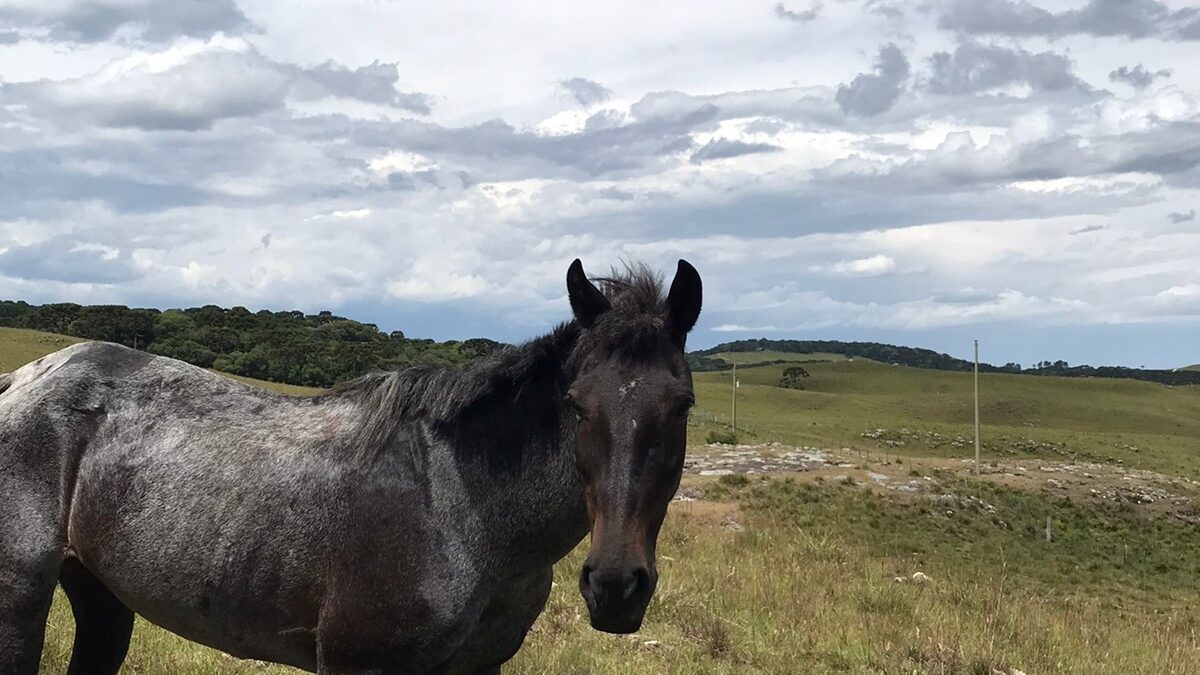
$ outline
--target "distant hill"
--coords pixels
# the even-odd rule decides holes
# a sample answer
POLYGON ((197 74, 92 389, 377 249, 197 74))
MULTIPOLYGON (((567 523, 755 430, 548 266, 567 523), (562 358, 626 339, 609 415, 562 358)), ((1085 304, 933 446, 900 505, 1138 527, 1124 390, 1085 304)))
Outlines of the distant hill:
MULTIPOLYGON (((407 338, 402 331, 382 332, 377 326, 324 312, 309 315, 299 311, 250 311, 243 307, 224 308, 212 305, 183 309, 144 309, 115 305, 84 306, 72 303, 33 305, 19 301, 0 301, 0 327, 33 330, 78 338, 116 342, 204 367, 255 379, 311 387, 326 387, 378 369, 393 369, 413 364, 462 365, 503 345, 487 338, 440 342, 407 338)), ((964 373, 973 369, 972 362, 927 349, 868 342, 751 339, 724 343, 688 354, 689 363, 695 372, 730 370, 735 360, 739 367, 797 361, 826 361, 857 358, 886 364, 964 373)), ((980 371, 1073 377, 1105 377, 1151 381, 1169 385, 1200 385, 1200 365, 1174 370, 1149 370, 1115 367, 1069 366, 1065 361, 1044 362, 1028 370, 1014 363, 997 366, 981 362, 980 371)))
MULTIPOLYGON (((728 342, 689 354, 689 364, 698 372, 730 369, 732 365, 730 360, 719 356, 725 353, 760 352, 773 355, 764 357, 763 361, 774 361, 779 353, 826 355, 833 354, 851 358, 865 358, 883 363, 937 370, 964 372, 973 370, 973 362, 931 350, 869 342, 850 342, 819 340, 783 340, 749 339, 728 342)), ((980 363, 980 372, 986 372, 1073 377, 1101 377, 1150 381, 1168 385, 1200 385, 1200 370, 1185 369, 1175 370, 1154 370, 1109 366, 1094 367, 1087 365, 1071 366, 1065 361, 1046 361, 1033 368, 1023 369, 1019 364, 1009 363, 1002 366, 980 363)), ((738 363, 753 362, 753 355, 740 355, 738 363)))
POLYGON ((22 302, 0 301, 0 326, 119 343, 227 373, 261 380, 311 387, 326 387, 378 369, 392 369, 412 364, 460 365, 497 348, 501 343, 487 339, 441 342, 425 339, 409 339, 400 331, 385 333, 374 326, 324 312, 312 315, 297 311, 250 311, 243 307, 223 308, 211 305, 196 308, 159 310, 131 308, 119 305, 83 306, 67 302, 37 306, 22 302))
POLYGON ((1200 371, 1200 364, 1195 364, 1197 365, 1193 365, 1182 368, 1182 370, 1189 371, 1200 371))

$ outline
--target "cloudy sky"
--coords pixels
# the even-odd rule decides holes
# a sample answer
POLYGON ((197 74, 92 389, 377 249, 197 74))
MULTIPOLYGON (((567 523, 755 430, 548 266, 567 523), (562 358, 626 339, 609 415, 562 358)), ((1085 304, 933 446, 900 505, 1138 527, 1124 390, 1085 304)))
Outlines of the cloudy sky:
POLYGON ((670 270, 681 256, 696 265, 705 279, 706 305, 691 347, 742 337, 869 339, 933 348, 964 356, 977 335, 989 362, 1067 361, 1168 367, 1200 362, 1200 10, 1166 0, 1013 1, 796 0, 783 3, 591 3, 577 8, 543 3, 414 3, 361 0, 0 0, 0 298, 167 307, 210 303, 274 309, 331 310, 418 337, 523 339, 567 317, 564 271, 575 256, 594 274, 625 258, 670 270))

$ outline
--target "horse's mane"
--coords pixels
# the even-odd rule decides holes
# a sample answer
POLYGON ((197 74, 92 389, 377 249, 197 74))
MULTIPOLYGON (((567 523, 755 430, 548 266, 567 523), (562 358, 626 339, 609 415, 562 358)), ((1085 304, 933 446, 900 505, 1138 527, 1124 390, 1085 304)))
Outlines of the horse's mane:
MULTIPOLYGON (((390 447, 398 429, 407 423, 420 420, 439 427, 458 424, 467 412, 501 400, 518 408, 509 413, 520 419, 535 420, 544 418, 545 412, 519 409, 544 404, 533 390, 571 380, 579 358, 595 348, 633 360, 650 353, 665 323, 665 308, 661 277, 642 263, 630 264, 594 280, 613 306, 591 328, 584 330, 575 320, 558 325, 552 332, 516 346, 505 346, 463 368, 443 366, 412 366, 394 371, 372 373, 344 383, 317 398, 322 401, 351 401, 364 417, 360 422, 360 431, 353 440, 354 455, 369 460, 390 447)), ((557 409, 559 400, 550 401, 557 409)))

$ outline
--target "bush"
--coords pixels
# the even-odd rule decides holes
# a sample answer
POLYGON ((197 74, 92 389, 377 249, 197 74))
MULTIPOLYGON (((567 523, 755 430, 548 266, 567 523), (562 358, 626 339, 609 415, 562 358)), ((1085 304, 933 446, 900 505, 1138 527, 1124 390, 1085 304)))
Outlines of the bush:
POLYGON ((709 432, 707 436, 707 443, 712 444, 736 445, 738 442, 738 435, 732 430, 715 430, 709 432))

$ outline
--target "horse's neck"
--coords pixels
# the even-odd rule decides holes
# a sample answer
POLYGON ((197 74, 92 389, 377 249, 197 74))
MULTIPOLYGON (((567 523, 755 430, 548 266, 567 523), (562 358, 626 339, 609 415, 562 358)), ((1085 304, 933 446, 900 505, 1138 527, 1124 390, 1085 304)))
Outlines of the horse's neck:
MULTIPOLYGON (((575 424, 564 422, 564 401, 567 384, 561 373, 561 364, 552 369, 540 368, 530 370, 525 381, 514 381, 513 400, 499 401, 468 413, 462 421, 463 427, 486 431, 488 438, 481 456, 460 455, 470 468, 464 467, 478 482, 474 489, 480 489, 483 524, 489 532, 487 539, 506 563, 520 568, 532 565, 549 565, 570 551, 585 535, 588 527, 583 494, 583 483, 577 467, 575 424)), ((562 357, 570 352, 576 332, 568 328, 548 337, 555 353, 562 357)), ((524 346, 545 349, 548 344, 524 346)))

